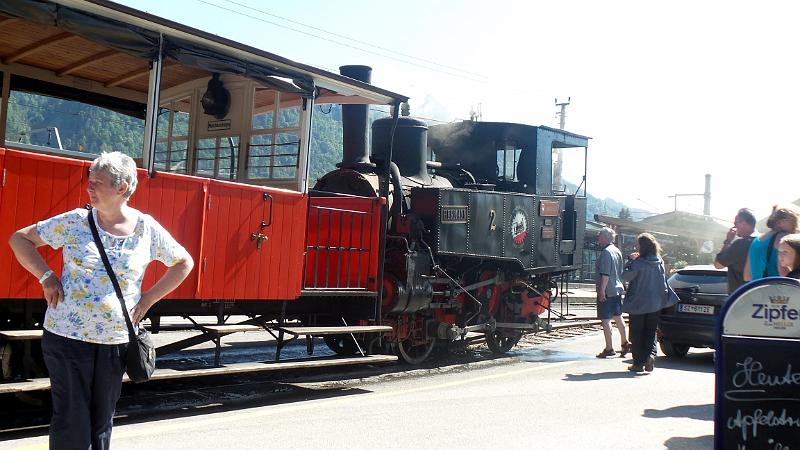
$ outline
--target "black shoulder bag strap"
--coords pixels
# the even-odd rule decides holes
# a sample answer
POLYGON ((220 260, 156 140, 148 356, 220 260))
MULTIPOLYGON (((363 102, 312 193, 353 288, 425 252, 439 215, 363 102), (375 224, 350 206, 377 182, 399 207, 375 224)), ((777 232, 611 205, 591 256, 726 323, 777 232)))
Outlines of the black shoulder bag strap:
POLYGON ((126 306, 122 292, 117 279, 108 259, 107 255, 105 251, 96 226, 93 215, 93 210, 89 208, 88 218, 89 224, 97 247, 104 265, 117 296, 121 304, 123 313, 128 330, 130 343, 134 341, 136 334, 126 306))
POLYGON ((764 271, 763 272, 763 276, 764 278, 768 277, 768 273, 769 263, 773 250, 774 244, 779 233, 775 231, 769 242, 766 258, 764 271))

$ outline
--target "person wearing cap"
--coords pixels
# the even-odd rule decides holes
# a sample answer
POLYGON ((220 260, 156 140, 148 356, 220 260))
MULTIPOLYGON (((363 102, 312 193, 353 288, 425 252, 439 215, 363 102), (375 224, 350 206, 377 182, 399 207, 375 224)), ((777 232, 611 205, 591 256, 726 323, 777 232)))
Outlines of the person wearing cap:
POLYGON ((745 283, 744 271, 750 246, 754 238, 754 234, 756 223, 756 219, 752 211, 746 208, 742 208, 737 213, 733 222, 733 226, 729 230, 723 243, 723 247, 716 256, 714 264, 716 268, 720 268, 727 267, 728 292, 732 293, 740 286, 745 283))

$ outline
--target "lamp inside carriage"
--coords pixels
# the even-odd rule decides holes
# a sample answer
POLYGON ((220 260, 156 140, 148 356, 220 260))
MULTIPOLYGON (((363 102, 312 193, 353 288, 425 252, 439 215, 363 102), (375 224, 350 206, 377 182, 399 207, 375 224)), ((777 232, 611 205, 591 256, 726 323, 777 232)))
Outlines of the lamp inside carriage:
MULTIPOLYGON (((435 347, 481 338, 497 353, 508 352, 525 333, 546 329, 557 280, 580 266, 585 222, 585 183, 567 194, 553 169, 554 157, 563 148, 583 149, 584 159, 589 138, 562 130, 511 123, 465 121, 431 126, 422 120, 398 114, 406 97, 370 84, 370 67, 345 65, 337 75, 104 0, 31 1, 13 0, 0 3, 1 136, 0 243, 16 229, 87 203, 87 168, 99 152, 118 150, 133 156, 139 166, 139 185, 129 204, 155 217, 192 254, 196 267, 183 284, 149 311, 149 327, 158 333, 165 317, 186 317, 199 332, 194 337, 159 348, 160 356, 205 341, 215 341, 217 367, 222 337, 240 331, 265 330, 277 339, 276 362, 285 341, 306 336, 310 353, 315 335, 340 357, 334 363, 423 362, 435 347), (321 162, 332 154, 318 139, 341 114, 341 158, 326 170, 321 162), (370 105, 382 105, 387 117, 371 121, 370 105)), ((3 348, 2 378, 8 380, 45 376, 35 350, 45 308, 40 285, 15 260, 7 244, 0 247, 0 344, 3 348)), ((144 278, 144 290, 163 273, 164 268, 154 263, 144 278)), ((49 265, 60 273, 60 252, 43 250, 49 265)))

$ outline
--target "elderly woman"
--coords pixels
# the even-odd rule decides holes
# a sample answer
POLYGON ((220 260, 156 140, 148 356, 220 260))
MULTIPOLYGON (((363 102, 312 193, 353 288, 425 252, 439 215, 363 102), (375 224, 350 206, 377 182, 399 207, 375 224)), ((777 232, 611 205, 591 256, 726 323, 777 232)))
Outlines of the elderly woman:
POLYGON ((629 314, 630 325, 629 330, 629 337, 632 343, 633 363, 627 369, 634 372, 653 371, 656 353, 656 333, 661 309, 677 303, 679 299, 667 284, 663 262, 660 256, 661 252, 660 246, 653 235, 646 233, 641 233, 637 238, 637 244, 638 252, 630 255, 631 260, 625 266, 622 276, 623 280, 630 283, 624 301, 623 310, 629 314))
POLYGON ((120 285, 133 323, 137 326, 151 306, 177 287, 193 269, 192 257, 152 217, 128 206, 127 202, 137 187, 136 165, 130 157, 118 152, 101 154, 91 165, 88 183, 88 194, 93 208, 72 210, 21 229, 11 236, 9 243, 21 265, 40 281, 47 304, 42 347, 51 382, 53 414, 50 426, 50 449, 83 448, 109 448, 113 414, 121 389, 126 347, 129 336, 120 303, 101 259, 88 222, 88 214, 93 214, 101 240, 120 285), (142 278, 148 263, 157 259, 170 268, 146 293, 141 291, 142 278), (63 266, 60 280, 35 248, 45 245, 57 249, 63 247, 63 266))

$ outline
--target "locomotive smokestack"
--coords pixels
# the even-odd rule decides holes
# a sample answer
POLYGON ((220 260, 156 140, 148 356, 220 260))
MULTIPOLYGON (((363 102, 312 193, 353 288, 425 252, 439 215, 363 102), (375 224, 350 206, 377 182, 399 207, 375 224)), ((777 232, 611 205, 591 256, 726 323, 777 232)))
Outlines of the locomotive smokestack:
MULTIPOLYGON (((338 166, 342 168, 375 167, 370 163, 367 143, 368 121, 368 105, 342 105, 343 143, 343 154, 342 161, 338 166)), ((371 67, 360 65, 346 65, 339 68, 341 75, 367 83, 371 82, 371 67)))

